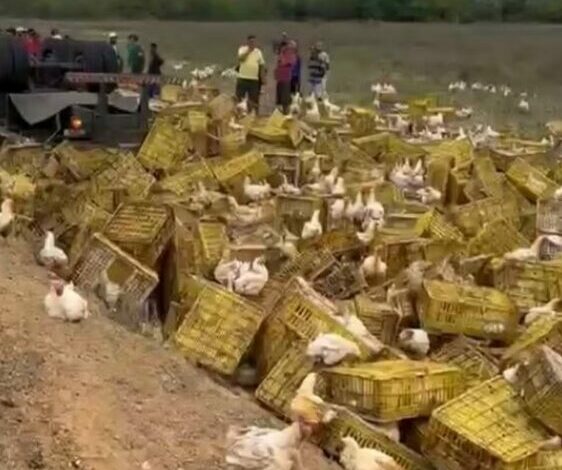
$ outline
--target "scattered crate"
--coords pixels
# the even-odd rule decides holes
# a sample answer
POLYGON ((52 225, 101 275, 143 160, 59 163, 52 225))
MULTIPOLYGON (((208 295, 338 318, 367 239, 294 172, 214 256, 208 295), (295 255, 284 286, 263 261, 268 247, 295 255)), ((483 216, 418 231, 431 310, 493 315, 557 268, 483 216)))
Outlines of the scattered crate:
POLYGON ((201 221, 197 223, 195 232, 196 240, 196 244, 199 250, 201 262, 201 268, 205 274, 210 274, 222 257, 223 251, 228 245, 229 241, 226 231, 226 227, 221 222, 207 221, 201 221))
POLYGON ((174 224, 173 213, 168 207, 144 202, 134 202, 120 206, 104 228, 103 233, 106 237, 146 265, 153 266, 161 255, 172 238, 174 233, 174 224))
POLYGON ((521 311, 526 311, 530 308, 544 304, 556 297, 562 297, 562 264, 558 261, 528 261, 506 260, 493 270, 493 282, 495 287, 508 295, 521 311))
POLYGON ((202 182, 208 189, 216 184, 213 174, 206 163, 202 161, 188 164, 180 171, 170 176, 165 178, 158 183, 159 188, 163 191, 169 191, 179 196, 187 194, 193 191, 198 182, 202 182))
POLYGON ((509 168, 506 174, 508 179, 528 198, 534 202, 540 199, 548 198, 552 196, 558 187, 556 183, 546 176, 545 174, 522 158, 517 158, 509 168))
POLYGON ((465 388, 464 378, 460 369, 449 365, 427 362, 404 360, 390 360, 373 363, 364 363, 348 367, 337 367, 321 371, 327 385, 327 400, 349 407, 361 413, 365 413, 377 421, 389 422, 429 415, 435 407, 452 399, 462 393, 465 388))
POLYGON ((487 222, 496 218, 499 214, 515 226, 519 226, 519 209, 516 201, 512 199, 487 198, 453 208, 452 214, 454 222, 467 237, 471 237, 475 236, 483 225, 487 222))
POLYGON ((77 181, 81 181, 89 178, 109 165, 115 162, 119 155, 102 148, 84 149, 79 149, 68 142, 63 142, 54 149, 54 152, 58 157, 62 166, 64 166, 77 181))
POLYGON ((473 387, 498 375, 499 369, 497 362, 484 348, 480 347, 473 342, 461 336, 444 344, 441 348, 430 355, 431 360, 436 362, 453 365, 458 367, 464 372, 467 388, 473 387))
POLYGON ((518 385, 521 390, 521 395, 529 412, 557 435, 562 435, 562 356, 549 347, 544 345, 535 350, 531 356, 531 360, 523 362, 518 375, 518 385))
POLYGON ((283 282, 287 282, 295 276, 299 276, 312 281, 328 270, 332 266, 338 262, 329 250, 322 249, 317 250, 307 250, 300 252, 298 257, 294 260, 288 262, 283 265, 275 276, 276 279, 283 282))
POLYGON ((290 419, 290 404, 303 380, 314 369, 314 360, 306 356, 306 351, 307 343, 303 342, 296 342, 283 355, 275 364, 265 378, 260 384, 255 393, 256 398, 284 418, 290 419))
POLYGON ((530 325, 504 353, 502 357, 503 368, 511 364, 518 362, 523 356, 528 354, 533 349, 545 345, 555 350, 558 354, 562 354, 562 315, 557 316, 542 318, 530 325))
POLYGON ((519 314, 509 297, 495 289, 450 283, 438 281, 424 281, 420 302, 421 308, 421 321, 424 328, 442 333, 457 334, 463 334, 485 339, 494 339, 509 342, 515 337, 519 320, 519 314))
POLYGON ((320 210, 320 222, 322 223, 325 218, 324 202, 321 198, 314 197, 283 195, 279 195, 276 199, 277 222, 279 230, 285 227, 295 235, 300 236, 305 223, 309 221, 315 210, 320 210))
POLYGON ((313 286, 316 291, 323 295, 332 297, 336 299, 344 299, 349 298, 356 294, 361 290, 363 283, 359 276, 358 272, 354 265, 347 263, 337 263, 332 265, 328 272, 324 273, 314 281, 313 286))
POLYGON ((192 145, 191 136, 190 132, 181 130, 177 124, 166 118, 156 118, 154 123, 151 127, 138 153, 138 158, 141 164, 149 170, 169 170, 178 164, 187 154, 192 145))
POLYGON ((390 345, 394 344, 398 331, 401 317, 399 313, 396 309, 385 303, 378 303, 374 302, 364 294, 359 294, 354 299, 355 311, 357 315, 371 334, 375 336, 384 343, 390 345))
POLYGON ((249 348, 265 316, 264 312, 257 306, 237 295, 217 285, 206 282, 194 304, 185 317, 175 336, 175 341, 182 353, 190 360, 203 365, 223 375, 233 375, 243 356, 249 348))
POLYGON ((299 153, 295 152, 279 150, 275 150, 273 151, 268 151, 264 152, 264 157, 269 166, 274 174, 278 174, 279 175, 284 174, 290 184, 298 185, 299 183, 301 171, 301 162, 299 153))
POLYGON ((475 237, 470 240, 468 244, 468 252, 469 256, 473 256, 485 254, 492 254, 497 256, 501 256, 518 248, 528 247, 530 242, 522 235, 512 223, 502 218, 499 218, 485 224, 475 237))
POLYGON ((562 202, 555 199, 542 199, 537 202, 536 228, 539 233, 548 234, 562 234, 562 202))
POLYGON ((101 189, 126 188, 128 195, 135 198, 145 198, 148 194, 155 181, 154 177, 144 169, 140 162, 131 153, 126 153, 121 155, 108 167, 95 175, 92 182, 95 186, 101 189))
POLYGON ((72 276, 73 282, 78 286, 88 291, 94 291, 99 284, 102 273, 106 271, 110 280, 118 284, 124 294, 128 294, 140 304, 146 300, 159 281, 157 274, 139 262, 101 234, 95 233, 84 249, 82 255, 76 265, 72 276))
POLYGON ((434 467, 425 458, 411 450, 405 446, 392 440, 380 432, 377 428, 349 410, 345 409, 339 409, 336 418, 328 424, 323 427, 317 439, 318 445, 324 449, 329 455, 335 457, 339 455, 341 447, 341 439, 345 437, 353 437, 361 447, 371 448, 376 449, 390 456, 405 470, 430 470, 434 467))
POLYGON ((471 462, 471 468, 475 470, 487 470, 521 468, 533 468, 528 466, 540 448, 541 444, 549 435, 525 410, 515 390, 501 377, 496 377, 474 388, 436 409, 432 414, 423 446, 423 452, 439 468, 466 468, 467 462, 471 462))

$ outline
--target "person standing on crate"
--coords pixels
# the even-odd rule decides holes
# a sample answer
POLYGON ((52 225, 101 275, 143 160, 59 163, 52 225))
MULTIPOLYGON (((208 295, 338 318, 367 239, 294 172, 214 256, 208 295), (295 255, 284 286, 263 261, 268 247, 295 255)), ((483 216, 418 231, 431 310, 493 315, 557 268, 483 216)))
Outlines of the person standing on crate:
POLYGON ((326 96, 328 71, 330 70, 330 59, 327 53, 324 51, 322 42, 317 42, 311 50, 308 66, 309 82, 311 89, 311 93, 318 99, 324 99, 326 96))
POLYGON ((247 37, 247 43, 239 48, 238 53, 238 74, 236 86, 236 98, 239 102, 248 99, 248 109, 250 112, 254 111, 258 114, 261 88, 265 83, 265 61, 262 52, 257 46, 256 38, 253 34, 247 37))
POLYGON ((284 114, 288 114, 291 101, 291 87, 294 68, 297 62, 296 43, 293 41, 289 41, 280 51, 278 57, 277 66, 275 70, 275 78, 277 83, 276 92, 276 104, 281 107, 281 109, 284 114))

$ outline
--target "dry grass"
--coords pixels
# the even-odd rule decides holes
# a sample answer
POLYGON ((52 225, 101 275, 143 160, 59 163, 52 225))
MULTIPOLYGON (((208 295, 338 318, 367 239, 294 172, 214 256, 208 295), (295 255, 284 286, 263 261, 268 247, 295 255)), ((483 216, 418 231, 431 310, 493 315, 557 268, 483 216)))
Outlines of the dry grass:
POLYGON ((147 21, 141 22, 108 21, 104 22, 65 22, 25 21, 45 31, 54 25, 76 37, 101 38, 110 30, 119 31, 124 38, 131 31, 139 33, 144 43, 155 41, 159 43, 169 65, 175 61, 186 60, 193 66, 212 63, 228 66, 233 64, 236 47, 249 31, 258 35, 271 62, 271 40, 284 30, 299 41, 304 52, 317 38, 324 41, 332 57, 333 69, 329 84, 329 90, 333 101, 370 103, 370 83, 384 79, 393 82, 405 96, 415 96, 430 93, 439 93, 445 103, 453 101, 473 104, 479 111, 478 119, 506 128, 523 128, 528 132, 537 132, 546 120, 562 116, 562 105, 558 99, 562 94, 562 42, 557 39, 562 31, 562 26, 542 25, 503 25, 487 24, 465 25, 433 24, 329 23, 201 23, 147 21), (448 81, 459 79, 511 85, 516 92, 527 91, 531 94, 531 115, 523 116, 516 111, 517 97, 506 99, 483 93, 469 93, 454 97, 445 92, 448 81))

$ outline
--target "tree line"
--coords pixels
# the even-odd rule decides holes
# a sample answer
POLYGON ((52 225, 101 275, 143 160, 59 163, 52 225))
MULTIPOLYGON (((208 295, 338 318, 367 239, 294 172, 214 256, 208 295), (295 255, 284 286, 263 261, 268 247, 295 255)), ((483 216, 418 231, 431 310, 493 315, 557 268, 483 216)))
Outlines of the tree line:
POLYGON ((146 18, 229 21, 256 20, 291 20, 302 21, 311 19, 337 20, 428 21, 470 22, 475 21, 528 21, 557 22, 562 21, 562 0, 163 0, 1 0, 0 5, 0 15, 49 18, 146 18))

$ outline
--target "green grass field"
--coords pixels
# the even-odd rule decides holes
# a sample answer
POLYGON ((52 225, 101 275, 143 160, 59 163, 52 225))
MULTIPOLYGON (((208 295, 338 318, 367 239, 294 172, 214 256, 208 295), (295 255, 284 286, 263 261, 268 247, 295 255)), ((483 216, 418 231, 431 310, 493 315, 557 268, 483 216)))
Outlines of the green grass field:
POLYGON ((534 134, 542 130, 544 121, 562 116, 562 26, 521 24, 482 24, 464 25, 442 24, 394 24, 370 22, 360 23, 284 23, 280 22, 238 23, 203 23, 146 21, 138 22, 111 21, 101 22, 61 22, 5 20, 4 25, 26 24, 46 33, 53 25, 74 37, 104 39, 109 31, 116 30, 124 40, 129 32, 137 32, 146 46, 151 40, 159 43, 171 73, 171 63, 185 60, 189 62, 183 73, 196 66, 214 64, 226 67, 234 65, 236 48, 248 33, 257 33, 271 65, 272 57, 271 43, 283 30, 299 41, 304 57, 313 41, 323 40, 332 58, 333 68, 329 82, 330 96, 334 102, 368 104, 372 101, 370 86, 374 81, 385 80, 392 82, 405 98, 431 93, 438 94, 443 103, 470 104, 478 111, 477 121, 534 134), (513 88, 515 95, 508 99, 482 92, 451 95, 446 91, 448 82, 462 78, 469 82, 480 81, 497 85, 506 84, 513 88), (521 90, 530 94, 531 113, 525 116, 517 112, 518 94, 521 90))

